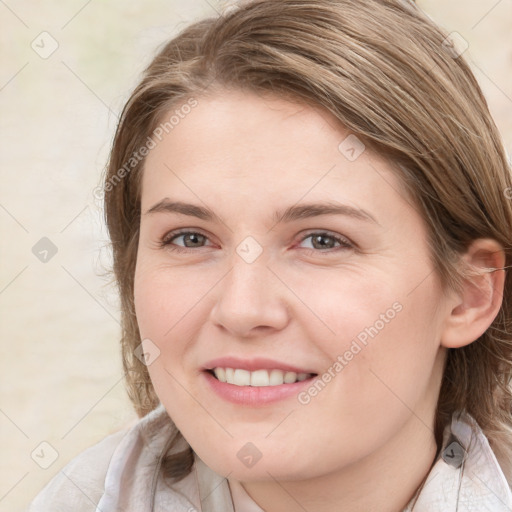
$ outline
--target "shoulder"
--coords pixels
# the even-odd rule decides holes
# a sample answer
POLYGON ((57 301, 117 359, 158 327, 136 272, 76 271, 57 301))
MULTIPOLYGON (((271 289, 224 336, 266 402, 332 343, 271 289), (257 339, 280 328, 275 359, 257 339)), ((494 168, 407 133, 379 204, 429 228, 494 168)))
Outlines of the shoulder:
POLYGON ((96 511, 96 506, 104 491, 105 479, 112 456, 118 446, 129 430, 125 429, 107 437, 95 445, 87 449, 69 462, 43 489, 32 502, 27 512, 35 512, 52 511, 56 512, 72 510, 76 512, 96 511))
MULTIPOLYGON (((75 512, 96 512, 98 504, 111 500, 113 492, 130 491, 134 489, 118 488, 120 482, 132 481, 131 475, 147 477, 155 461, 165 449, 168 441, 174 437, 177 431, 163 407, 159 407, 132 426, 110 435, 95 445, 87 449, 72 460, 46 485, 29 506, 27 512, 56 512, 73 510, 75 512)), ((142 481, 146 478, 137 478, 136 481, 142 481)))

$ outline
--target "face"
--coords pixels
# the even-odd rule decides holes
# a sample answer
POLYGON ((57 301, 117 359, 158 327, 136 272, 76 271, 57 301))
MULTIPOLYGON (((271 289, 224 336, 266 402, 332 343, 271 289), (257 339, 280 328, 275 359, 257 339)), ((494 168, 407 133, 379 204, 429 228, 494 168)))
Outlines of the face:
POLYGON ((439 346, 448 307, 430 261, 425 227, 421 217, 404 194, 391 165, 366 149, 327 112, 276 98, 233 92, 197 98, 198 104, 167 133, 146 158, 142 186, 140 237, 135 277, 136 313, 155 390, 172 419, 199 456, 216 471, 240 480, 303 479, 341 470, 389 448, 401 436, 429 433, 437 400, 444 352, 439 346))

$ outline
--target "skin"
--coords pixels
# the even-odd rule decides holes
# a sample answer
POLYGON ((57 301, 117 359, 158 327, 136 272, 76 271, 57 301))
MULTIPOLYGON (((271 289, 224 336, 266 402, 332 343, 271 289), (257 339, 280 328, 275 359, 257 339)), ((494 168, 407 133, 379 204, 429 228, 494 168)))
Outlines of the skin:
MULTIPOLYGON (((142 185, 140 237, 135 277, 135 304, 141 335, 161 352, 148 367, 156 392, 173 420, 201 459, 215 471, 241 483, 252 498, 267 512, 314 510, 320 512, 337 510, 395 512, 405 506, 427 475, 437 451, 432 427, 447 347, 469 344, 486 329, 499 309, 500 272, 484 277, 464 293, 444 292, 430 262, 424 222, 402 190, 391 164, 367 150, 352 162, 337 148, 349 133, 327 112, 277 98, 231 91, 199 97, 197 106, 152 149, 146 160, 142 185), (210 359, 225 356, 270 358, 323 374, 351 345, 355 337, 398 302, 402 310, 305 406, 294 396, 272 405, 253 407, 225 402, 206 385, 202 369, 210 359), (367 210, 376 222, 343 215, 325 215, 275 224, 273 213, 290 205, 329 201, 367 210), (211 208, 220 220, 205 220, 183 214, 147 211, 165 198, 211 208), (264 250, 256 260, 248 264, 235 250, 250 235, 264 250), (247 442, 255 444, 262 458, 249 469, 236 455, 247 442), (175 229, 185 229, 205 236, 193 239, 176 236, 169 246, 159 243, 175 229), (328 236, 321 247, 308 235, 325 232, 351 241, 348 247, 328 236)), ((501 256, 493 240, 475 244, 466 258, 486 265, 499 264, 501 256)))

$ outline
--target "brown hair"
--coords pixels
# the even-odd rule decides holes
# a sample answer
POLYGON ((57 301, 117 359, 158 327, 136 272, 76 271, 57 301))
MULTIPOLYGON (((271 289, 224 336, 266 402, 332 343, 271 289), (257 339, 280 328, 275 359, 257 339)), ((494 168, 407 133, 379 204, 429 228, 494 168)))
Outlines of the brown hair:
MULTIPOLYGON (((139 416, 155 408, 158 402, 145 365, 133 355, 140 339, 134 307, 134 276, 140 220, 140 187, 144 161, 140 154, 162 119, 172 109, 212 90, 232 88, 279 95, 327 109, 370 148, 391 161, 418 211, 427 223, 433 264, 445 286, 459 289, 464 276, 459 264, 460 256, 476 238, 495 238, 506 250, 506 267, 511 265, 512 200, 506 200, 512 189, 512 179, 504 148, 479 86, 464 59, 447 44, 446 35, 413 4, 398 0, 255 0, 240 3, 238 8, 214 19, 205 19, 189 26, 159 51, 125 106, 115 135, 105 182, 105 213, 113 251, 113 269, 120 293, 122 316, 122 351, 128 391, 139 416)), ((512 373, 512 276, 507 272, 502 306, 494 322, 478 340, 466 347, 449 350, 436 413, 436 438, 456 410, 465 410, 475 418, 487 436, 508 479, 512 483, 512 395, 510 386, 512 373)), ((190 470, 192 453, 189 449, 171 460, 169 474, 180 479, 190 470)))

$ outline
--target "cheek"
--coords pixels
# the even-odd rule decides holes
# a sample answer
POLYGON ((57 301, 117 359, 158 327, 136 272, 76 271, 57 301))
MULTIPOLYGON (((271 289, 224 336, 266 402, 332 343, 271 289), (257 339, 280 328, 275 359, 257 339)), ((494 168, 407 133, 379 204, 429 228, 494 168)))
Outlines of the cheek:
POLYGON ((146 262, 143 256, 137 263, 135 274, 134 297, 136 314, 141 336, 163 341, 170 338, 185 325, 194 325, 193 321, 201 312, 201 297, 205 296, 215 283, 215 277, 210 273, 193 272, 184 268, 171 268, 165 264, 150 261, 146 262))
MULTIPOLYGON (((168 265, 142 258, 136 265, 134 293, 135 308, 141 339, 150 339, 150 349, 159 355, 148 367, 150 377, 157 394, 173 418, 179 418, 190 414, 190 396, 184 392, 183 386, 191 379, 190 371, 195 371, 194 345, 193 340, 198 338, 199 332, 208 316, 208 293, 218 280, 211 272, 203 272, 193 271, 186 268, 170 268, 168 265)), ((187 389, 191 386, 186 384, 187 389)))
POLYGON ((352 393, 355 399, 351 404, 358 412, 359 418, 371 421, 373 415, 392 418, 391 423, 401 421, 413 411, 425 424, 429 424, 429 408, 436 400, 436 382, 440 375, 438 363, 441 319, 436 310, 437 292, 426 282, 422 289, 417 289, 413 294, 407 295, 409 291, 389 294, 384 302, 369 304, 370 316, 365 315, 363 327, 359 322, 363 320, 360 315, 356 324, 352 324, 351 335, 343 340, 344 348, 348 348, 345 359, 352 358, 343 370, 345 379, 338 382, 343 388, 339 390, 342 396, 352 393), (350 339, 350 347, 346 346, 350 339))
POLYGON ((439 350, 441 318, 436 306, 442 299, 433 279, 429 278, 412 292, 412 278, 388 271, 387 275, 371 275, 367 272, 354 273, 350 276, 340 277, 334 286, 332 278, 316 279, 313 286, 309 280, 303 282, 303 288, 294 288, 308 298, 305 302, 309 309, 302 318, 301 326, 309 339, 324 353, 329 365, 325 370, 332 393, 326 393, 321 400, 327 408, 329 400, 346 403, 341 409, 359 410, 360 418, 371 417, 373 411, 396 407, 396 411, 415 407, 425 393, 429 393, 428 387, 439 350))
POLYGON ((331 361, 348 350, 355 339, 363 347, 376 337, 381 338, 385 332, 390 330, 389 326, 400 321, 400 313, 403 309, 403 293, 397 280, 393 282, 389 276, 392 272, 372 272, 365 268, 351 268, 335 271, 326 268, 326 272, 304 273, 300 276, 290 277, 289 281, 301 304, 297 305, 293 320, 299 322, 307 338, 315 341, 331 361))
POLYGON ((157 262, 147 262, 142 258, 138 261, 135 276, 134 297, 136 316, 142 340, 149 340, 149 351, 158 354, 147 367, 155 392, 179 428, 183 426, 179 419, 186 420, 201 411, 194 411, 194 403, 190 399, 190 395, 184 392, 186 380, 184 361, 187 354, 188 340, 195 334, 189 329, 198 323, 193 321, 200 312, 198 305, 198 289, 188 277, 186 272, 173 270, 157 262))
POLYGON ((315 328, 311 330, 311 340, 315 338, 314 332, 321 333, 323 339, 331 340, 333 348, 343 348, 345 344, 356 338, 363 342, 375 338, 393 338, 388 343, 395 343, 398 349, 406 337, 409 345, 423 345, 422 337, 435 338, 439 313, 437 306, 443 299, 434 277, 428 276, 417 286, 413 286, 423 268, 404 271, 404 267, 389 265, 385 267, 366 268, 353 266, 335 271, 328 269, 324 272, 304 273, 300 276, 290 276, 289 282, 303 305, 304 315, 296 315, 294 320, 305 319, 302 325, 306 330, 309 325, 315 328))

